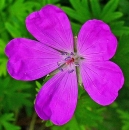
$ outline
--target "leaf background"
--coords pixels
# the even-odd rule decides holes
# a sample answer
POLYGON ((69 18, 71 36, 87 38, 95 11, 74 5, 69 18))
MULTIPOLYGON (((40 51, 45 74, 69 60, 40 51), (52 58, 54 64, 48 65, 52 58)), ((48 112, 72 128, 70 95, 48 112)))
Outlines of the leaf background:
POLYGON ((0 3, 0 130, 64 130, 129 130, 129 80, 129 0, 69 0, 65 1, 61 0, 7 0, 1 0, 0 3), (41 87, 50 77, 48 76, 32 82, 27 82, 17 81, 11 78, 8 74, 6 68, 7 58, 4 53, 4 49, 7 43, 12 39, 16 37, 24 37, 34 39, 28 32, 25 26, 25 19, 28 14, 41 8, 47 4, 53 4, 58 6, 64 10, 68 16, 71 22, 74 35, 78 35, 77 34, 80 28, 87 20, 92 19, 100 19, 109 24, 113 32, 117 36, 118 42, 118 48, 116 53, 112 60, 116 63, 122 68, 125 78, 125 83, 123 88, 119 92, 119 96, 115 102, 109 106, 103 107, 97 104, 93 101, 90 98, 80 85, 79 88, 79 95, 78 104, 74 115, 71 121, 66 124, 62 126, 57 126, 53 125, 50 121, 41 121, 36 115, 33 107, 35 96, 41 87))

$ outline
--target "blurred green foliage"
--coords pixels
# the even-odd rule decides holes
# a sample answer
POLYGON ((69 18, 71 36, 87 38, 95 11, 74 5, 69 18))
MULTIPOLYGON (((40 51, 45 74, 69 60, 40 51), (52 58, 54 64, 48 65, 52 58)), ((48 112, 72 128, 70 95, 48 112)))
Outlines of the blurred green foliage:
POLYGON ((110 0, 106 2, 105 0, 69 0, 65 1, 61 0, 6 0, 0 0, 0 130, 27 130, 27 128, 30 130, 45 130, 49 129, 54 130, 113 130, 129 130, 129 98, 128 94, 129 90, 129 43, 129 0, 110 0), (4 53, 4 49, 7 43, 12 39, 16 37, 24 37, 34 39, 28 32, 25 26, 25 19, 27 15, 34 11, 38 10, 47 4, 53 4, 58 6, 64 10, 70 19, 74 35, 76 35, 83 24, 89 19, 100 19, 109 24, 113 32, 118 38, 118 48, 116 54, 112 59, 115 62, 121 67, 124 73, 125 79, 125 83, 123 88, 119 91, 119 96, 115 102, 109 106, 103 107, 95 103, 88 95, 80 85, 79 88, 79 93, 78 102, 75 114, 70 122, 63 126, 54 126, 50 121, 46 121, 40 122, 40 126, 38 123, 40 119, 34 116, 34 112, 33 105, 36 93, 41 87, 51 76, 46 77, 34 82, 27 82, 17 81, 11 78, 8 74, 6 68, 7 58, 4 53), (30 120, 26 125, 26 119, 30 120), (21 121, 22 117, 25 121, 21 121))

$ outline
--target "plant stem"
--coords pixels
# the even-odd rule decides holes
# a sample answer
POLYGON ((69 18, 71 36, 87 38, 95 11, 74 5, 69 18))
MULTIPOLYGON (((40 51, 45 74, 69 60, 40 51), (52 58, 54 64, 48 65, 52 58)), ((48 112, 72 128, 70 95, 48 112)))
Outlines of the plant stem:
POLYGON ((30 127, 29 130, 34 130, 35 123, 36 119, 37 116, 35 112, 34 113, 32 117, 32 119, 30 123, 30 127))

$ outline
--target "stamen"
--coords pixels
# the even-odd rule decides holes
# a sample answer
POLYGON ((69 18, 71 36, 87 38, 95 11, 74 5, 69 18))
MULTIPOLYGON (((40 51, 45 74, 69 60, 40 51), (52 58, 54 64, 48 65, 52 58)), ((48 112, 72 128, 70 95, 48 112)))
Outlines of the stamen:
POLYGON ((68 55, 68 53, 66 52, 61 52, 62 55, 68 55))
MULTIPOLYGON (((63 69, 67 67, 68 69, 68 73, 71 73, 76 70, 72 69, 79 66, 80 66, 79 63, 80 57, 78 57, 76 53, 72 52, 68 53, 69 52, 61 52, 63 60, 61 62, 57 62, 58 68, 58 70, 63 71, 65 70, 63 69)), ((75 42, 77 39, 77 37, 75 37, 75 42)))
POLYGON ((63 70, 60 66, 59 69, 60 71, 64 71, 63 70))
POLYGON ((71 57, 69 56, 65 58, 65 61, 67 61, 71 59, 71 57))
POLYGON ((58 67, 59 65, 58 69, 61 71, 63 71, 62 67, 61 62, 57 62, 58 67))
POLYGON ((74 56, 74 53, 73 52, 69 53, 74 56))
POLYGON ((59 62, 57 62, 57 65, 60 66, 62 64, 59 62))
POLYGON ((78 66, 76 67, 81 66, 77 63, 75 63, 75 66, 78 66))
POLYGON ((72 70, 68 70, 68 73, 72 73, 74 70, 73 68, 72 70))

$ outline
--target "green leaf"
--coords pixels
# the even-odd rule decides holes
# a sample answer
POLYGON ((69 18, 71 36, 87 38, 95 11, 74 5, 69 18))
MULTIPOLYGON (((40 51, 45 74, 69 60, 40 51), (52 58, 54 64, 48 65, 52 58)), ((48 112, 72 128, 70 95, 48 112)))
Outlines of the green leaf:
POLYGON ((59 2, 59 0, 41 0, 40 4, 41 2, 43 7, 44 6, 48 4, 55 4, 59 2))
POLYGON ((83 23, 87 20, 91 18, 91 17, 88 4, 88 0, 80 0, 74 1, 76 0, 70 0, 70 2, 72 6, 74 9, 68 8, 70 7, 65 7, 63 6, 62 8, 68 15, 70 17, 74 20, 79 21, 81 23, 83 23))
POLYGON ((75 20, 79 21, 80 23, 84 21, 85 21, 85 17, 82 17, 82 13, 81 15, 76 12, 76 11, 68 7, 62 7, 62 9, 66 12, 68 16, 75 20))
MULTIPOLYGON (((121 59, 121 56, 124 58, 123 56, 129 53, 129 40, 128 42, 129 35, 124 35, 120 37, 118 46, 116 55, 114 56, 117 56, 119 58, 120 57, 121 59)), ((123 58, 122 60, 124 60, 123 58)), ((128 61, 127 60, 127 62, 128 62, 128 61)))
POLYGON ((20 37, 21 35, 20 30, 18 30, 18 29, 13 26, 15 25, 8 23, 10 22, 6 22, 5 25, 5 27, 10 34, 11 36, 15 38, 16 37, 20 37))
POLYGON ((41 89, 41 88, 49 79, 52 78, 52 76, 48 75, 43 79, 43 83, 42 84, 41 83, 37 81, 35 82, 37 87, 36 89, 37 92, 39 92, 40 89, 41 89), (43 84, 43 85, 42 85, 43 84))
POLYGON ((4 8, 5 4, 5 0, 1 0, 0 3, 0 11, 4 8))
POLYGON ((129 130, 129 112, 128 111, 118 110, 117 111, 120 117, 123 124, 122 129, 123 130, 129 130))
POLYGON ((114 12, 118 6, 119 0, 110 0, 104 7, 101 14, 101 19, 103 17, 107 17, 109 13, 110 14, 112 12, 114 12))
POLYGON ((128 65, 129 65, 129 61, 127 60, 129 55, 129 42, 128 38, 129 40, 129 35, 124 35, 120 37, 117 51, 115 55, 112 60, 120 66, 124 74, 125 80, 124 84, 127 86, 128 86, 129 82, 129 69, 127 69, 128 65))
POLYGON ((110 25, 112 31, 116 36, 129 35, 129 27, 125 26, 124 25, 124 21, 118 21, 114 22, 111 22, 110 25))
POLYGON ((42 86, 38 81, 35 81, 37 87, 36 90, 38 93, 39 91, 42 86))
POLYGON ((80 99, 83 93, 84 95, 85 91, 83 87, 84 86, 78 85, 78 99, 80 99))
POLYGON ((0 54, 3 55, 4 53, 4 49, 6 44, 5 43, 1 38, 0 40, 0 54))
POLYGON ((97 128, 99 123, 102 123, 103 119, 103 117, 101 115, 104 110, 103 108, 99 107, 98 103, 97 105, 93 100, 91 100, 89 96, 84 93, 78 101, 77 107, 75 112, 75 116, 77 120, 80 125, 85 125, 89 127, 93 127, 97 128))
POLYGON ((73 22, 71 22, 72 28, 74 35, 75 36, 77 36, 79 31, 81 27, 81 25, 73 22))
POLYGON ((6 63, 7 65, 7 59, 5 57, 1 57, 0 60, 0 76, 6 76, 7 74, 6 63))
POLYGON ((91 0, 89 1, 91 6, 91 7, 94 18, 98 18, 99 19, 101 12, 100 4, 98 0, 91 0))
POLYGON ((119 21, 115 22, 112 22, 110 25, 111 28, 116 29, 123 26, 124 25, 124 21, 119 21))
POLYGON ((106 16, 102 17, 102 20, 105 22, 109 23, 122 17, 123 15, 123 13, 119 12, 114 12, 112 13, 108 13, 106 16))
POLYGON ((90 11, 89 7, 90 9, 89 4, 88 2, 90 1, 86 0, 81 0, 81 6, 79 7, 83 8, 81 7, 85 8, 83 10, 86 18, 87 17, 89 19, 92 17, 89 15, 91 15, 90 11))
POLYGON ((5 56, 4 49, 6 44, 5 43, 1 38, 0 40, 0 76, 6 76, 7 74, 6 66, 7 62, 7 57, 5 56))
POLYGON ((70 0, 70 2, 72 6, 78 13, 79 14, 83 16, 90 16, 89 8, 88 4, 88 0, 84 0, 86 1, 82 0, 84 1, 78 0, 70 0), (82 3, 83 2, 83 5, 82 3), (83 13, 80 13, 81 12, 83 13))
POLYGON ((129 35, 129 27, 123 26, 121 27, 120 27, 116 29, 112 29, 112 31, 116 36, 129 35))
POLYGON ((10 113, 6 113, 0 116, 0 125, 2 125, 3 126, 5 130, 20 130, 20 127, 17 126, 11 123, 13 122, 11 121, 15 121, 14 114, 10 113))
POLYGON ((73 116, 73 118, 67 123, 62 126, 52 126, 51 129, 54 130, 86 130, 86 127, 83 126, 79 124, 78 123, 75 116, 73 116))
POLYGON ((31 97, 31 93, 26 92, 28 91, 29 88, 30 90, 30 85, 28 83, 19 81, 16 81, 8 77, 7 77, 3 79, 0 78, 0 100, 1 98, 0 102, 2 109, 3 107, 2 111, 9 112, 7 111, 13 110, 13 111, 18 109, 22 107, 23 106, 32 106, 33 102, 32 102, 28 99, 31 97))
POLYGON ((53 126, 53 123, 51 121, 47 121, 45 124, 46 128, 47 127, 53 126))

